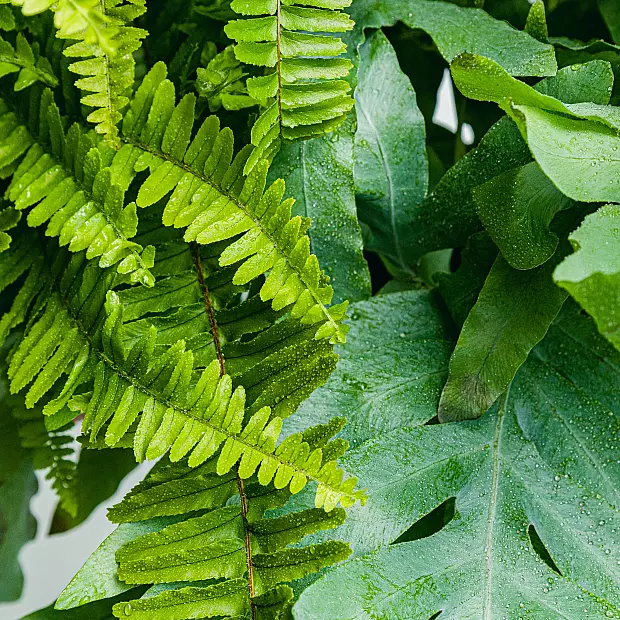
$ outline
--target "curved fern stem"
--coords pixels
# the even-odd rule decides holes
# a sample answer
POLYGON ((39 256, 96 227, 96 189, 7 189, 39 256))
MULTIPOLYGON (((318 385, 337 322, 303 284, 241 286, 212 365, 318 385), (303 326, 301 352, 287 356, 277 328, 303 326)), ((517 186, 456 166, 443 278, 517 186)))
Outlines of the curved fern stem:
MULTIPOLYGON (((190 247, 200 289, 202 293, 205 311, 208 318, 216 356, 219 367, 220 377, 224 377, 226 373, 225 361, 217 323, 208 287, 205 282, 204 273, 199 252, 196 244, 192 243, 190 247)), ((256 620, 257 611, 254 601, 255 594, 254 569, 252 550, 252 536, 248 521, 248 501, 243 480, 239 474, 238 466, 234 466, 234 471, 241 504, 241 518, 244 530, 244 539, 246 559, 250 610, 252 620, 256 620)))

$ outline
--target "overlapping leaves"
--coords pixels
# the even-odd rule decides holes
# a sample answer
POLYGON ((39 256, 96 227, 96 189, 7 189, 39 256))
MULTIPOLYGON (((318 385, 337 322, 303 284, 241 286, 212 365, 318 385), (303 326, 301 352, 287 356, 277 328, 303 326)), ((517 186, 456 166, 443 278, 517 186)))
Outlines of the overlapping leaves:
MULTIPOLYGON (((405 427, 364 443, 347 457, 346 464, 370 489, 370 502, 350 517, 358 527, 347 531, 354 545, 364 546, 368 527, 388 535, 383 544, 399 539, 398 543, 350 562, 328 574, 304 592, 294 611, 299 618, 402 617, 423 618, 440 612, 451 617, 488 617, 529 614, 535 618, 592 616, 611 617, 618 612, 616 546, 618 485, 617 454, 620 431, 618 420, 618 353, 597 335, 592 322, 571 308, 557 322, 523 367, 498 405, 479 421, 459 424, 405 427), (428 538, 405 532, 407 526, 451 499, 455 497, 455 510, 447 526, 428 538), (376 529, 377 511, 381 510, 383 526, 376 529)), ((329 417, 329 404, 323 404, 322 414, 329 417)))
POLYGON ((139 189, 136 203, 141 207, 149 206, 167 197, 163 218, 164 225, 187 229, 183 239, 204 244, 233 240, 221 254, 220 266, 239 264, 232 283, 244 285, 269 271, 260 293, 262 300, 271 300, 274 310, 290 309, 292 316, 305 324, 317 327, 316 337, 338 342, 344 342, 347 329, 342 323, 346 312, 346 302, 330 307, 333 291, 310 249, 309 237, 305 234, 310 222, 298 216, 291 218, 293 199, 283 200, 285 188, 283 181, 276 181, 265 190, 267 167, 265 162, 257 165, 247 177, 242 172, 253 148, 245 147, 233 158, 233 136, 230 129, 221 129, 217 117, 208 117, 193 135, 195 97, 187 94, 176 107, 174 86, 166 77, 165 65, 159 63, 151 71, 139 89, 123 124, 123 140, 127 143, 118 155, 133 164, 136 170, 148 169, 150 173, 139 189))

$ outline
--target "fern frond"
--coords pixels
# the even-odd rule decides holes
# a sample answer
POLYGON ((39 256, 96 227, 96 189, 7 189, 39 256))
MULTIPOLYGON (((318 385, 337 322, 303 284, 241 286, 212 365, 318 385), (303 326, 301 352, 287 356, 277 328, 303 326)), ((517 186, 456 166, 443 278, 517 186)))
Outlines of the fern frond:
POLYGON ((18 73, 17 79, 14 86, 14 91, 21 91, 37 82, 53 88, 58 85, 58 81, 47 58, 38 54, 38 50, 33 48, 22 33, 17 33, 15 47, 9 42, 0 37, 0 78, 9 74, 18 73))
POLYGON ((17 411, 13 410, 13 415, 21 424, 19 431, 22 446, 32 451, 32 456, 35 469, 40 470, 48 469, 46 476, 59 499, 59 504, 69 515, 76 516, 78 509, 78 503, 73 491, 73 486, 77 465, 75 458, 76 454, 75 450, 72 446, 74 438, 69 432, 73 425, 69 424, 55 430, 48 430, 40 410, 27 409, 22 407, 17 411))
POLYGON ((24 16, 33 16, 51 9, 54 13, 54 23, 60 38, 80 38, 90 43, 95 43, 109 52, 114 51, 113 38, 116 33, 116 29, 102 10, 101 5, 101 0, 5 0, 5 3, 10 3, 21 8, 24 16))
MULTIPOLYGON (((30 408, 55 386, 60 394, 44 406, 45 415, 54 415, 67 404, 79 386, 94 381, 94 387, 86 408, 83 428, 95 440, 106 424, 105 443, 115 447, 139 417, 134 439, 134 449, 138 460, 157 459, 169 450, 173 461, 189 456, 190 466, 198 466, 217 453, 217 474, 226 474, 238 463, 239 476, 247 479, 258 470, 258 481, 299 492, 310 480, 318 483, 317 506, 350 505, 363 498, 363 493, 355 490, 356 479, 345 479, 333 460, 325 460, 321 449, 311 450, 300 434, 290 436, 278 445, 283 418, 273 416, 270 407, 264 406, 246 418, 246 395, 243 386, 234 387, 231 377, 221 373, 218 359, 194 377, 194 356, 180 340, 158 358, 152 359, 157 330, 153 328, 129 349, 124 346, 122 306, 117 294, 111 291, 115 274, 110 270, 101 270, 78 254, 68 259, 61 251, 42 288, 33 290, 25 285, 29 303, 22 301, 7 314, 12 325, 24 315, 24 309, 36 300, 37 312, 12 356, 8 371, 11 393, 27 389, 24 402, 30 408)), ((33 266, 38 270, 44 261, 33 266)))
POLYGON ((153 272, 157 279, 154 288, 135 287, 118 292, 124 307, 126 342, 133 344, 153 326, 157 329, 155 353, 160 354, 183 337, 193 353, 196 368, 204 368, 215 359, 218 346, 226 360, 226 369, 235 384, 243 385, 246 391, 246 407, 251 415, 264 406, 270 406, 273 414, 283 418, 290 415, 311 392, 325 382, 335 367, 337 359, 327 339, 314 339, 316 329, 289 317, 283 318, 284 311, 275 312, 257 293, 258 285, 252 283, 249 290, 233 283, 236 266, 219 267, 218 258, 225 245, 221 243, 205 246, 185 243, 174 229, 162 227, 160 212, 154 211, 142 218, 141 227, 148 229, 136 238, 139 243, 157 246, 157 253, 153 272), (215 327, 210 324, 211 313, 215 327))
POLYGON ((69 68, 72 72, 82 76, 75 84, 79 89, 91 93, 82 97, 82 103, 96 109, 88 115, 88 120, 94 124, 97 132, 105 135, 110 144, 119 146, 117 125, 122 118, 122 113, 129 102, 129 98, 134 82, 135 62, 132 54, 140 48, 141 42, 146 35, 146 31, 128 25, 146 11, 145 0, 97 0, 101 13, 105 17, 107 30, 112 33, 109 37, 109 45, 105 45, 99 40, 93 41, 86 36, 88 29, 83 36, 76 32, 70 37, 82 40, 65 50, 65 55, 71 58, 84 58, 72 63, 69 68))
POLYGON ((104 165, 102 153, 97 147, 92 134, 86 133, 76 123, 66 132, 50 91, 45 91, 39 99, 33 94, 29 124, 33 132, 19 122, 18 116, 6 100, 0 99, 0 168, 6 176, 12 172, 12 179, 6 194, 18 211, 30 208, 27 219, 29 225, 35 227, 47 223, 46 235, 56 237, 73 252, 85 251, 89 259, 98 258, 100 267, 118 265, 118 271, 127 275, 131 281, 151 285, 152 277, 148 270, 153 262, 153 248, 143 248, 129 240, 137 231, 137 216, 135 203, 124 206, 124 190, 112 181, 110 169, 104 165))
POLYGON ((195 100, 194 95, 187 95, 175 107, 175 88, 166 77, 165 65, 158 63, 144 79, 123 122, 123 140, 126 144, 119 154, 136 162, 136 170, 149 170, 148 178, 142 183, 137 198, 138 207, 153 205, 169 195, 163 215, 164 225, 186 229, 184 240, 207 244, 236 239, 222 252, 220 266, 238 265, 232 284, 245 285, 269 271, 259 296, 265 301, 270 300, 275 311, 290 309, 291 315, 306 325, 316 326, 316 339, 326 338, 333 342, 344 342, 348 328, 342 322, 346 315, 346 303, 327 308, 333 297, 333 291, 315 256, 310 253, 310 241, 306 233, 310 221, 299 216, 291 218, 292 200, 282 201, 285 189, 283 181, 276 181, 265 191, 267 163, 258 164, 246 178, 242 170, 253 147, 245 147, 233 158, 233 134, 228 128, 220 131, 218 118, 209 116, 192 138, 195 100))
POLYGON ((245 164, 245 172, 249 173, 264 159, 269 159, 278 148, 280 140, 306 138, 330 132, 342 122, 353 105, 348 82, 340 78, 346 77, 352 66, 349 60, 337 58, 347 50, 341 39, 328 34, 348 31, 353 27, 353 22, 345 13, 338 11, 352 4, 350 0, 232 0, 231 9, 250 18, 231 21, 225 28, 227 35, 236 42, 235 55, 242 62, 267 68, 266 75, 248 79, 247 87, 251 97, 265 103, 265 110, 252 129, 252 144, 257 148, 245 164))
POLYGON ((10 415, 15 422, 21 446, 27 450, 36 470, 48 470, 46 478, 51 481, 52 488, 56 493, 63 508, 71 514, 75 514, 78 508, 76 498, 72 491, 72 487, 76 471, 76 452, 73 447, 74 439, 70 432, 73 425, 66 420, 67 416, 63 415, 48 419, 50 425, 46 424, 41 407, 26 409, 23 399, 18 396, 9 394, 6 355, 8 347, 4 346, 0 348, 0 394, 2 394, 2 416, 10 415))
MULTIPOLYGON (((215 462, 207 462, 197 470, 190 470, 182 463, 160 467, 108 513, 110 520, 121 523, 138 522, 151 516, 172 517, 182 511, 192 511, 199 504, 201 513, 191 512, 180 520, 158 530, 129 541, 116 554, 119 578, 129 584, 167 584, 161 593, 152 596, 115 607, 114 614, 121 618, 129 612, 139 618, 177 618, 246 616, 252 606, 255 617, 278 618, 292 603, 293 591, 284 584, 346 559, 350 553, 348 545, 335 541, 306 546, 298 546, 305 537, 318 531, 337 527, 344 522, 345 510, 335 508, 330 511, 311 509, 274 518, 265 518, 265 511, 283 506, 290 497, 290 492, 250 483, 243 487, 242 505, 225 505, 240 492, 233 475, 223 479, 214 473, 215 462), (216 585, 204 580, 223 579, 216 585)), ((321 440, 311 445, 315 450, 324 445, 325 437, 334 431, 322 428, 321 440)))

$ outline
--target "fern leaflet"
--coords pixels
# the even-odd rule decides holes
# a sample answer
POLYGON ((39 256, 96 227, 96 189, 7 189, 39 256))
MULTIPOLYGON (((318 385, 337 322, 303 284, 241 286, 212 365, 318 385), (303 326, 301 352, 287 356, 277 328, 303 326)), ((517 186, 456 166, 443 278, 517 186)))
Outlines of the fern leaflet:
POLYGON ((117 264, 119 271, 127 275, 131 281, 152 285, 152 277, 148 270, 153 260, 153 247, 144 249, 129 240, 137 231, 137 216, 135 202, 124 207, 124 191, 112 181, 110 168, 106 166, 92 134, 85 133, 78 124, 73 124, 67 132, 50 92, 46 90, 41 97, 32 92, 31 111, 28 125, 33 128, 33 132, 19 122, 18 116, 7 100, 0 99, 0 167, 6 176, 12 172, 12 178, 6 194, 18 211, 33 207, 27 216, 28 225, 35 227, 47 223, 46 235, 57 237, 74 252, 85 250, 88 258, 98 258, 101 267, 117 264))
POLYGON ((8 249, 10 246, 12 239, 9 233, 7 232, 16 227, 21 218, 21 213, 11 206, 0 210, 0 253, 8 249))
POLYGON ((20 91, 38 82, 50 87, 56 87, 58 81, 47 58, 39 55, 37 50, 30 45, 23 33, 17 33, 15 47, 9 42, 0 37, 0 77, 10 74, 18 73, 17 79, 14 86, 14 91, 20 91))
POLYGON ((243 78, 247 75, 234 53, 233 46, 229 46, 212 58, 205 68, 197 68, 196 88, 199 96, 206 98, 211 112, 217 112, 222 106, 227 110, 238 110, 255 106, 258 102, 248 95, 243 78))

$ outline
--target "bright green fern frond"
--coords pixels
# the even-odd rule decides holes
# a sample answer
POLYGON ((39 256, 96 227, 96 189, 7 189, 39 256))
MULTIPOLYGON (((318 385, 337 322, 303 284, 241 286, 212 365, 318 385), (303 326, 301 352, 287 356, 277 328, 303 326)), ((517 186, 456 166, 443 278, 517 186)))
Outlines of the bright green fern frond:
POLYGON ((316 328, 316 338, 344 343, 348 328, 342 322, 346 315, 346 303, 328 308, 333 296, 333 291, 315 256, 310 253, 310 242, 306 233, 310 221, 299 216, 291 218, 292 200, 283 200, 285 188, 283 181, 277 181, 265 191, 267 163, 256 165, 248 177, 243 176, 243 167, 253 149, 246 147, 233 158, 233 135, 229 129, 220 130, 218 118, 210 116, 193 135, 195 97, 187 95, 175 107, 175 88, 166 77, 165 65, 158 63, 145 78, 125 118, 122 129, 125 145, 119 154, 136 161, 136 170, 149 170, 149 175, 140 188, 137 198, 138 207, 150 206, 168 196, 163 218, 165 225, 186 229, 184 240, 207 244, 234 239, 221 255, 220 266, 238 265, 232 283, 243 286, 269 271, 259 294, 264 301, 270 300, 274 311, 290 310, 292 317, 316 328))
POLYGON ((47 223, 46 235, 59 238, 60 244, 75 252, 86 250, 87 259, 98 258, 100 267, 118 265, 119 272, 127 275, 131 281, 151 285, 153 280, 148 270, 153 265, 153 248, 144 248, 129 240, 137 231, 137 216, 135 203, 124 205, 124 190, 112 182, 110 169, 105 166, 101 151, 97 148, 93 134, 86 133, 75 123, 67 132, 49 91, 45 91, 39 102, 35 93, 29 125, 35 128, 33 133, 19 122, 18 115, 5 100, 0 99, 0 168, 14 173, 6 195, 14 204, 16 210, 30 209, 27 219, 29 225, 35 227, 47 223))
MULTIPOLYGON (((237 465, 240 478, 248 478, 258 471, 258 480, 265 485, 273 481, 276 486, 298 492, 310 481, 318 482, 317 506, 351 505, 364 496, 355 487, 356 479, 345 479, 333 460, 325 460, 321 449, 312 450, 300 434, 290 436, 278 445, 283 418, 273 416, 270 407, 264 406, 254 413, 245 411, 246 395, 243 386, 234 387, 231 377, 221 372, 220 360, 215 360, 202 372, 194 373, 194 356, 180 340, 159 357, 152 356, 157 332, 153 327, 128 350, 123 341, 123 308, 117 294, 111 291, 115 273, 85 262, 80 254, 68 260, 61 251, 39 295, 36 314, 12 356, 8 371, 12 394, 26 389, 25 404, 31 408, 53 388, 61 393, 43 408, 46 415, 54 415, 67 404, 79 386, 94 380, 94 387, 85 410, 83 428, 95 441, 105 426, 105 443, 115 447, 136 422, 134 448, 138 460, 156 459, 170 450, 170 459, 177 461, 189 455, 189 464, 195 467, 217 454, 217 473, 223 475, 237 465)), ((7 315, 12 325, 26 314, 22 307, 32 304, 36 294, 24 285, 30 304, 20 302, 18 309, 12 308, 7 315)), ((36 267, 39 282, 46 272, 38 262, 36 267)))
POLYGON ((39 55, 37 51, 29 44, 26 38, 22 33, 18 33, 16 38, 15 47, 9 42, 0 37, 0 77, 10 74, 18 73, 17 79, 14 86, 14 91, 20 91, 38 82, 50 87, 56 87, 58 81, 47 58, 39 55))
POLYGON ((112 145, 119 146, 117 125, 122 118, 122 113, 129 102, 129 98, 134 82, 135 61, 132 54, 140 48, 141 40, 147 35, 146 31, 128 25, 146 11, 145 0, 96 0, 106 20, 106 26, 113 34, 109 38, 111 49, 96 41, 75 34, 70 38, 77 38, 82 40, 65 50, 65 55, 71 58, 84 58, 72 63, 69 68, 73 72, 83 77, 75 83, 79 89, 91 93, 82 97, 82 103, 96 109, 88 115, 88 120, 96 125, 96 132, 104 134, 112 145))
POLYGON ((299 545, 305 537, 318 531, 337 527, 344 522, 345 510, 336 508, 328 512, 321 509, 311 509, 275 518, 265 518, 266 510, 284 506, 291 493, 250 483, 239 488, 233 476, 225 480, 214 474, 215 463, 207 462, 198 470, 188 470, 184 464, 159 467, 124 500, 110 510, 109 516, 113 521, 125 523, 138 522, 151 516, 172 517, 182 511, 195 509, 199 495, 202 513, 194 513, 157 530, 129 541, 116 552, 119 579, 129 584, 167 584, 164 590, 154 596, 115 607, 114 614, 121 618, 129 610, 138 617, 155 618, 232 617, 252 612, 256 617, 277 618, 292 604, 293 592, 284 583, 298 579, 346 559, 350 553, 348 545, 336 541, 306 546, 299 545), (226 505, 234 496, 242 493, 241 504, 226 505), (223 579, 217 587, 204 580, 223 579))
POLYGON ((264 103, 266 109, 252 129, 252 142, 256 149, 245 165, 245 173, 250 172, 261 160, 270 158, 278 147, 280 139, 294 139, 311 137, 331 131, 342 122, 353 105, 348 82, 342 79, 349 73, 352 65, 347 59, 337 58, 347 49, 342 40, 329 34, 350 30, 353 26, 351 19, 340 10, 350 5, 352 0, 233 0, 230 7, 240 14, 252 17, 230 22, 225 29, 228 36, 236 41, 235 53, 239 61, 267 68, 266 75, 248 79, 247 86, 250 96, 264 103))
POLYGON ((5 0, 5 2, 21 7, 24 15, 29 16, 35 15, 51 9, 54 13, 54 22, 60 38, 79 38, 91 43, 95 43, 109 52, 114 52, 113 38, 117 31, 102 9, 102 0, 5 0))
POLYGON ((257 293, 260 283, 250 283, 249 288, 233 284, 236 266, 220 267, 218 259, 225 245, 221 243, 204 246, 184 242, 173 228, 162 227, 160 211, 154 210, 143 216, 137 242, 157 246, 156 260, 153 269, 156 280, 154 288, 135 287, 118 292, 123 303, 127 342, 133 344, 154 326, 157 330, 155 353, 159 355, 182 338, 193 352, 196 368, 204 368, 216 358, 218 346, 226 360, 226 371, 237 385, 243 385, 246 391, 246 405, 249 415, 254 413, 268 405, 276 416, 283 417, 290 415, 311 392, 325 382, 335 367, 337 357, 327 339, 315 339, 316 328, 289 317, 283 318, 284 311, 275 312, 257 293))

